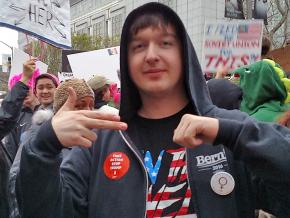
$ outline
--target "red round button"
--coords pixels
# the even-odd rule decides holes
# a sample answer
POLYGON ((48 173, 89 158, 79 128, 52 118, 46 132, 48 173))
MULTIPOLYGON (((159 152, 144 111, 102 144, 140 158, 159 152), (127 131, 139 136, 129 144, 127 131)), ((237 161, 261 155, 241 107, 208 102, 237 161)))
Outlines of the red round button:
POLYGON ((104 165, 103 167, 105 175, 110 179, 114 180, 118 180, 124 176, 128 171, 130 165, 130 161, 128 157, 125 153, 119 152, 113 152, 107 157, 104 163, 104 165))

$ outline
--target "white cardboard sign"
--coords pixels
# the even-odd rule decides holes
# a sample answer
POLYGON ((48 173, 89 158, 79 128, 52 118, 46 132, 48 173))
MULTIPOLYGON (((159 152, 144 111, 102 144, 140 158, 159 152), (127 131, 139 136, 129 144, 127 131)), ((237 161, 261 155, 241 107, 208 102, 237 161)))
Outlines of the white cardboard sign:
POLYGON ((0 2, 0 26, 3 26, 17 30, 36 37, 44 41, 57 47, 64 48, 71 48, 70 17, 70 11, 69 0, 2 0, 0 2))
POLYGON ((247 20, 243 21, 228 22, 224 21, 215 23, 206 23, 205 28, 204 34, 203 51, 203 68, 204 72, 215 72, 222 67, 225 67, 226 69, 233 70, 240 67, 240 66, 250 64, 257 61, 261 59, 261 52, 263 29, 263 20, 247 20))
POLYGON ((120 87, 120 83, 117 72, 119 68, 119 45, 118 47, 114 47, 103 49, 88 52, 84 52, 70 55, 68 55, 68 59, 74 76, 76 78, 88 80, 95 75, 101 75, 105 77, 112 82, 117 83, 118 87, 120 87))
MULTIPOLYGON (((26 53, 16 48, 13 48, 13 57, 11 65, 12 65, 10 74, 8 82, 9 80, 10 82, 11 77, 15 75, 23 72, 23 63, 30 59, 30 56, 26 53)), ((39 68, 41 74, 42 73, 47 73, 48 65, 40 61, 36 61, 36 67, 39 68)))

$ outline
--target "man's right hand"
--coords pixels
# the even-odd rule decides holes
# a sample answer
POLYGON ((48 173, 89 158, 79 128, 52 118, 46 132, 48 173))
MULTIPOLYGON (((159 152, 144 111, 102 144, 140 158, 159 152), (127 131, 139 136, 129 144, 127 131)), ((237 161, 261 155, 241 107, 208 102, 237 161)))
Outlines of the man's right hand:
POLYGON ((23 64, 23 71, 22 76, 20 81, 24 83, 24 84, 28 84, 29 79, 32 77, 34 70, 35 72, 36 65, 35 63, 37 59, 33 57, 27 61, 23 64))
POLYGON ((65 103, 52 119, 52 126, 60 143, 65 147, 69 147, 79 145, 85 147, 90 147, 97 137, 96 133, 91 130, 93 129, 102 129, 127 130, 127 124, 123 122, 120 122, 120 117, 115 115, 102 113, 97 111, 81 110, 75 110, 77 98, 75 91, 70 87, 69 90, 69 97, 65 103))

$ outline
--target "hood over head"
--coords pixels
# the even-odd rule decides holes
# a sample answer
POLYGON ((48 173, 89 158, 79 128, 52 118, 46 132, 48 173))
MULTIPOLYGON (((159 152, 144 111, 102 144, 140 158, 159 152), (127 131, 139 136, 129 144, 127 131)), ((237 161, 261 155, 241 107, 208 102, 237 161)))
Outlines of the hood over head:
MULTIPOLYGON (((284 103, 287 96, 287 90, 280 77, 273 66, 269 64, 267 60, 262 60, 252 64, 241 67, 235 70, 234 73, 240 74, 240 86, 243 91, 243 99, 241 103, 241 110, 261 121, 271 122, 276 120, 279 115, 284 112, 289 108, 289 104, 284 103)), ((281 77, 285 77, 283 71, 281 77)))
POLYGON ((160 14, 168 20, 176 29, 177 35, 182 38, 180 40, 182 49, 183 65, 183 70, 185 74, 185 82, 186 90, 192 104, 195 108, 197 114, 204 115, 213 107, 214 107, 210 99, 204 76, 193 46, 184 26, 181 20, 175 12, 170 8, 162 4, 154 2, 151 2, 137 8, 128 15, 125 21, 122 31, 120 49, 120 61, 121 83, 121 93, 120 114, 122 121, 128 122, 137 112, 141 105, 141 99, 138 91, 131 79, 129 74, 128 57, 128 47, 130 36, 130 28, 137 19, 145 14, 160 14))

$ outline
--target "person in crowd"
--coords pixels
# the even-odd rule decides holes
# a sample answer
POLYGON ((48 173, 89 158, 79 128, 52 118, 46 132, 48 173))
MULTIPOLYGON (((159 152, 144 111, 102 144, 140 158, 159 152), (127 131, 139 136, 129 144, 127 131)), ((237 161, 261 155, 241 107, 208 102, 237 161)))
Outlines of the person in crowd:
POLYGON ((71 80, 67 80, 61 84, 59 88, 56 90, 54 99, 53 108, 54 113, 57 113, 60 108, 61 108, 68 98, 69 94, 69 86, 73 89, 76 94, 77 100, 75 107, 76 110, 93 110, 94 106, 94 92, 85 80, 81 79, 69 79, 71 80))
MULTIPOLYGON (((94 102, 94 95, 93 91, 85 81, 81 79, 71 79, 65 81, 59 85, 55 92, 54 96, 53 107, 53 112, 57 113, 60 108, 61 108, 68 98, 69 93, 69 89, 73 89, 76 95, 76 99, 75 110, 93 110, 94 102)), ((10 213, 9 218, 21 218, 19 210, 18 202, 16 196, 16 176, 19 171, 20 161, 21 152, 23 147, 22 143, 19 148, 12 166, 10 171, 9 182, 8 186, 9 190, 8 190, 10 213)), ((39 110, 32 116, 32 126, 30 130, 26 132, 24 137, 24 141, 29 139, 30 133, 34 127, 40 125, 51 118, 53 114, 51 110, 39 110)), ((70 151, 64 148, 63 155, 70 151)))
POLYGON ((270 58, 267 56, 271 49, 272 45, 270 38, 266 35, 263 35, 262 40, 262 44, 261 57, 262 59, 266 58, 270 58))
POLYGON ((21 113, 21 109, 23 104, 27 104, 30 100, 29 88, 28 83, 33 75, 34 67, 29 61, 24 64, 24 70, 19 81, 16 82, 8 93, 8 95, 4 98, 0 108, 0 217, 6 218, 9 214, 7 194, 7 185, 9 170, 11 165, 13 161, 13 158, 10 152, 7 148, 2 142, 2 139, 8 134, 16 127, 21 113))
MULTIPOLYGON (((227 110, 218 108, 212 104, 203 74, 193 47, 181 20, 172 9, 159 3, 151 2, 137 8, 128 14, 123 27, 120 46, 121 96, 120 116, 94 111, 75 111, 76 95, 71 89, 67 101, 51 120, 45 123, 31 134, 33 138, 23 146, 20 169, 17 178, 17 195, 21 202, 22 217, 127 217, 186 217, 219 218, 254 217, 255 208, 262 208, 280 217, 289 217, 289 203, 286 199, 274 200, 267 196, 276 195, 275 189, 281 190, 280 182, 290 182, 290 130, 280 125, 260 122, 237 110, 227 110), (266 197, 262 191, 264 183, 273 184, 272 190, 266 197), (62 159, 60 154, 64 147, 73 147, 68 155, 62 159)), ((283 192, 289 194, 289 186, 283 192)))
POLYGON ((246 66, 240 67, 233 72, 240 75, 240 86, 243 92, 243 98, 241 104, 241 110, 247 113, 253 117, 261 121, 270 122, 276 122, 277 118, 289 108, 290 108, 290 80, 286 76, 282 68, 273 61, 268 59, 264 59, 262 60, 246 66))
POLYGON ((54 93, 59 84, 59 81, 57 77, 56 78, 53 74, 43 73, 45 74, 41 74, 36 78, 34 90, 36 96, 40 103, 40 105, 39 109, 44 109, 44 110, 48 109, 52 110, 53 101, 54 97, 54 93))
POLYGON ((243 93, 241 88, 237 85, 226 79, 212 79, 207 82, 210 96, 212 100, 213 104, 221 108, 228 109, 226 110, 240 109, 240 105, 242 100, 243 93))
POLYGON ((14 117, 18 119, 16 125, 10 132, 3 140, 4 145, 8 152, 11 164, 12 164, 18 148, 21 139, 21 135, 28 130, 31 124, 31 119, 34 112, 38 108, 39 103, 33 92, 33 85, 35 81, 35 75, 39 74, 39 70, 36 67, 35 63, 36 59, 33 58, 26 61, 23 65, 23 73, 17 75, 11 79, 10 84, 10 89, 19 82, 23 80, 24 75, 32 75, 30 79, 26 83, 30 90, 26 94, 26 96, 23 102, 22 106, 20 106, 20 114, 21 115, 14 117))
POLYGON ((96 75, 95 76, 88 80, 88 82, 89 86, 93 89, 95 96, 95 102, 94 107, 99 111, 109 113, 118 114, 119 110, 113 107, 108 105, 108 104, 111 100, 110 84, 111 84, 104 76, 96 75))

